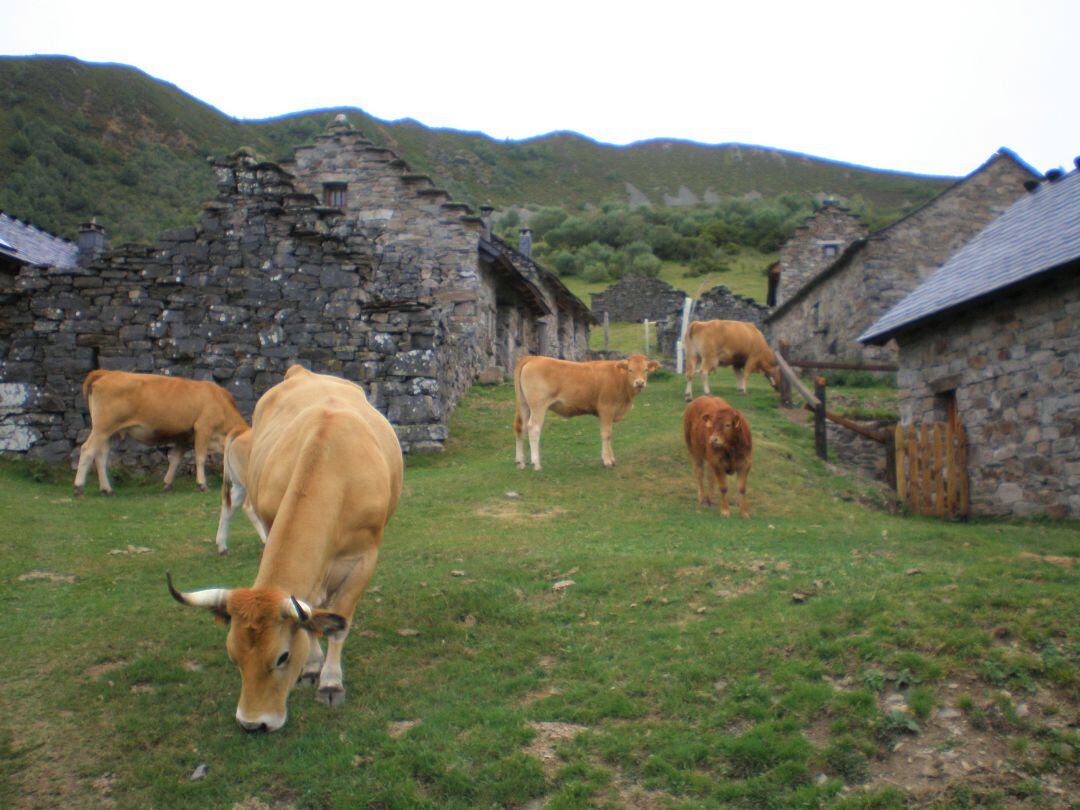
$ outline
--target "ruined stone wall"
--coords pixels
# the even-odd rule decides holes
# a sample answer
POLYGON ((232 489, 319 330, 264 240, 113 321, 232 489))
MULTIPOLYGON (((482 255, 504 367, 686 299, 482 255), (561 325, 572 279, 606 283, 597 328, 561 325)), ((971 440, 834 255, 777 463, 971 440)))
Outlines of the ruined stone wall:
POLYGON ((639 322, 646 320, 662 320, 680 314, 686 294, 660 279, 639 277, 624 277, 605 291, 592 294, 591 309, 597 322, 602 322, 603 313, 607 311, 610 321, 639 322))
POLYGON ((406 450, 436 450, 447 435, 446 418, 463 383, 460 369, 473 362, 476 346, 452 340, 460 315, 454 302, 423 295, 424 290, 382 273, 370 235, 354 227, 338 211, 322 208, 310 196, 297 192, 281 168, 241 154, 216 165, 220 197, 207 205, 199 226, 168 231, 154 247, 127 247, 107 253, 86 267, 65 270, 28 268, 0 283, 0 449, 56 460, 67 459, 89 429, 80 387, 87 371, 99 367, 217 380, 234 394, 243 413, 249 417, 256 399, 296 362, 317 371, 333 373, 364 384, 374 404, 390 417, 406 450))
POLYGON ((900 336, 898 384, 902 425, 946 420, 945 391, 954 390, 958 416, 967 433, 971 501, 974 514, 1026 516, 1040 512, 1055 517, 1080 517, 1080 274, 1074 266, 1071 273, 1018 292, 1002 294, 983 306, 967 309, 946 319, 900 336))
POLYGON ((786 301, 811 278, 838 258, 845 248, 857 239, 866 236, 867 230, 861 219, 846 208, 827 203, 806 220, 780 250, 780 277, 777 292, 776 304, 781 305, 786 301))
POLYGON ((977 171, 922 208, 869 238, 863 246, 855 246, 837 270, 804 288, 804 292, 777 308, 765 323, 770 343, 790 342, 794 356, 813 359, 864 360, 868 362, 896 362, 896 345, 864 346, 856 340, 862 332, 936 270, 960 248, 1024 193, 1023 182, 1032 175, 1009 156, 999 154, 977 171))

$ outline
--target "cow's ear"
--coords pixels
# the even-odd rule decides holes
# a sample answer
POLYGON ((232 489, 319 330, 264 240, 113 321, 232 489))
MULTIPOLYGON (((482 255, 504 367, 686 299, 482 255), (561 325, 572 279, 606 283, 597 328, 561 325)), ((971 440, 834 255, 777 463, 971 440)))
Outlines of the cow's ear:
POLYGON ((617 368, 623 371, 629 371, 629 363, 625 360, 616 362, 616 368, 617 368))
POLYGON ((739 417, 735 417, 733 420, 732 424, 732 428, 734 429, 738 429, 740 425, 740 421, 739 417))
POLYGON ((647 365, 647 370, 651 372, 655 370, 660 367, 660 363, 655 360, 650 360, 647 365))
POLYGON ((705 414, 703 417, 703 422, 707 427, 711 427, 712 423, 712 416, 709 414, 705 414))
POLYGON ((346 629, 348 623, 346 619, 339 614, 324 610, 315 610, 308 621, 303 625, 305 629, 317 635, 324 635, 330 638, 334 638, 346 629))

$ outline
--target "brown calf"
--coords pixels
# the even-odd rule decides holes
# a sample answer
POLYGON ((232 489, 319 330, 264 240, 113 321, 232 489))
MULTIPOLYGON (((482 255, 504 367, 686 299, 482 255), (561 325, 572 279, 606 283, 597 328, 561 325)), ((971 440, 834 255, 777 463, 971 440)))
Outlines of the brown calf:
POLYGON ((649 372, 659 367, 659 363, 635 353, 625 360, 576 362, 541 356, 524 356, 517 362, 514 373, 516 400, 515 432, 517 466, 522 470, 526 465, 523 436, 524 429, 528 430, 532 463, 535 470, 541 470, 539 442, 546 413, 549 409, 563 417, 591 414, 599 417, 602 445, 602 461, 605 467, 614 467, 615 461, 611 445, 612 426, 632 410, 634 398, 646 387, 649 372))
POLYGON ((725 518, 730 516, 726 475, 737 475, 741 517, 748 517, 746 486, 752 460, 752 441, 749 423, 739 412, 720 397, 701 396, 695 399, 684 411, 683 424, 685 441, 690 454, 698 486, 699 505, 708 507, 715 504, 713 493, 714 483, 719 483, 721 513, 725 518))
POLYGON ((96 464, 100 490, 105 495, 113 494, 107 473, 110 438, 121 432, 148 446, 172 445, 168 453, 169 465, 164 481, 166 491, 170 490, 179 464, 186 449, 194 445, 197 483, 201 491, 207 491, 205 464, 208 453, 219 448, 224 438, 233 428, 248 427, 230 393, 213 382, 110 370, 93 370, 84 379, 83 393, 89 409, 92 429, 81 449, 74 485, 76 495, 81 497, 91 462, 96 464))

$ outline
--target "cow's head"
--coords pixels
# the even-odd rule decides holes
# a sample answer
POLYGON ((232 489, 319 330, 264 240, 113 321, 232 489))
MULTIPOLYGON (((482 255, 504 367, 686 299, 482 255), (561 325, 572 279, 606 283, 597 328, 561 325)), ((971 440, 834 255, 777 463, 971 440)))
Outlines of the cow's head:
POLYGON ((715 451, 722 451, 726 448, 738 446, 741 433, 742 421, 738 412, 733 409, 727 408, 704 414, 701 419, 705 429, 705 439, 708 445, 715 451))
POLYGON ((642 391, 646 386, 649 372, 656 370, 660 364, 654 360, 648 360, 644 355, 634 354, 625 359, 616 363, 616 367, 627 374, 628 381, 635 393, 642 391))
POLYGON ((344 630, 347 623, 343 616, 324 610, 316 610, 295 597, 275 588, 215 588, 191 592, 180 592, 173 587, 171 576, 167 574, 168 587, 173 597, 183 604, 207 609, 229 626, 226 647, 229 656, 241 672, 242 684, 236 715, 237 722, 247 731, 276 731, 287 721, 287 698, 308 656, 311 641, 310 634, 331 636, 344 630))

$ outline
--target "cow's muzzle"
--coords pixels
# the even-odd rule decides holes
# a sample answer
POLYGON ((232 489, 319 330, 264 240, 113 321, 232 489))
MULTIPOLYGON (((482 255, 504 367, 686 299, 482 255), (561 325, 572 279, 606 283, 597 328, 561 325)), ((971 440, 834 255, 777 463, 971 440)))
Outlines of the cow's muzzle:
POLYGON ((643 390, 646 386, 646 382, 642 380, 638 380, 633 383, 635 389, 639 391, 643 390))

